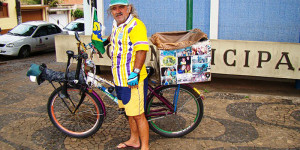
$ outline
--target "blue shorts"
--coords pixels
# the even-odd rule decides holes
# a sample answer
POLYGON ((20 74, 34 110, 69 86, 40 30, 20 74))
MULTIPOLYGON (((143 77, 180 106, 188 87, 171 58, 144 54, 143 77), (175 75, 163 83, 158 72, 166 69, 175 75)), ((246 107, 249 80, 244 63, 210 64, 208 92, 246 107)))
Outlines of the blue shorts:
POLYGON ((146 77, 142 83, 141 81, 138 85, 138 88, 133 88, 125 87, 115 86, 116 91, 119 105, 119 108, 125 108, 126 115, 129 116, 136 116, 141 114, 145 112, 146 102, 147 92, 148 84, 148 80, 146 77))

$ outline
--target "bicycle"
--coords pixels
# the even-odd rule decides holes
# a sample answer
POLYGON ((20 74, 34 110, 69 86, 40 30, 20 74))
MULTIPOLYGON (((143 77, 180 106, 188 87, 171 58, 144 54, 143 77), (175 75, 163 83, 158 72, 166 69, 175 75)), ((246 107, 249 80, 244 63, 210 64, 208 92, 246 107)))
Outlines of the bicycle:
MULTIPOLYGON (((91 49, 91 57, 89 60, 86 52, 88 47, 88 46, 81 42, 78 34, 76 32, 75 36, 78 42, 78 55, 74 55, 74 51, 67 51, 68 58, 66 70, 64 74, 61 71, 59 74, 62 79, 46 79, 47 73, 45 65, 42 65, 41 70, 44 70, 40 80, 47 80, 51 83, 55 90, 52 93, 49 98, 47 106, 49 118, 55 127, 66 135, 77 138, 84 138, 92 135, 98 131, 104 121, 106 114, 105 106, 102 99, 92 88, 96 87, 117 104, 118 100, 114 93, 114 84, 111 82, 95 74, 95 65, 92 60, 92 57, 96 50, 90 42, 89 46, 91 49), (76 59, 77 61, 77 65, 76 72, 69 72, 71 58, 76 59), (93 71, 84 72, 86 66, 90 66, 93 71), (60 86, 57 88, 54 86, 53 81, 58 82, 60 86), (104 84, 109 86, 107 89, 104 84)), ((159 85, 154 87, 148 83, 148 88, 147 101, 145 110, 145 114, 148 121, 150 129, 156 133, 166 137, 180 137, 192 132, 199 124, 203 116, 203 98, 198 90, 190 85, 186 84, 178 85, 159 85)), ((154 71, 153 67, 147 67, 148 76, 149 80, 154 71)), ((53 73, 59 73, 54 71, 53 71, 53 73)))

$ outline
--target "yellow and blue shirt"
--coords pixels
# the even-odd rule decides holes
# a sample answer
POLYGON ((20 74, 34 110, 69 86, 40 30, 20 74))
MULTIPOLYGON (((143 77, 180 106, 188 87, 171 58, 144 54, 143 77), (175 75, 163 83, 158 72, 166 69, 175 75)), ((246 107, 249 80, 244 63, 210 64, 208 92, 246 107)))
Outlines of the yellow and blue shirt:
MULTIPOLYGON (((111 56, 112 60, 112 70, 113 78, 115 85, 123 87, 128 87, 127 80, 130 74, 133 70, 136 56, 136 52, 142 50, 149 51, 149 46, 146 27, 142 21, 130 15, 126 21, 126 22, 118 26, 114 19, 112 32, 110 41, 112 45, 112 52, 111 56)), ((140 81, 143 81, 147 76, 146 68, 144 64, 140 73, 140 81)))

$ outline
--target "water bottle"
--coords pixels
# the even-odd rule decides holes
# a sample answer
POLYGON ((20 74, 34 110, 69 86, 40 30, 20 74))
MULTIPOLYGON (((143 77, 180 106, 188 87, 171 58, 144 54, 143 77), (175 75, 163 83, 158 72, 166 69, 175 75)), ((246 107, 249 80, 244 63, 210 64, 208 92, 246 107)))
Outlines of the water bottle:
POLYGON ((112 95, 116 97, 117 96, 116 91, 114 88, 115 87, 109 87, 108 90, 112 95))
POLYGON ((115 87, 109 87, 108 90, 110 93, 111 94, 114 96, 113 101, 117 103, 118 105, 118 100, 116 92, 117 91, 113 88, 115 87))

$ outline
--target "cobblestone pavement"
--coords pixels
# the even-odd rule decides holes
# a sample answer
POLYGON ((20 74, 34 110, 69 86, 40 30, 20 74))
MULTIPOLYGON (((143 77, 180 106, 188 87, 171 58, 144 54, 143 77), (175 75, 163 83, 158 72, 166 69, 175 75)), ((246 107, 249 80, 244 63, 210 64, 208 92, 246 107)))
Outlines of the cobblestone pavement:
MULTIPOLYGON (((215 150, 228 149, 274 149, 278 150, 291 149, 300 149, 300 91, 295 90, 287 95, 283 95, 276 91, 272 94, 258 93, 260 92, 251 93, 251 89, 247 92, 242 93, 237 89, 227 89, 222 91, 209 86, 208 84, 193 84, 205 94, 204 107, 204 117, 198 127, 192 133, 180 138, 165 138, 150 131, 150 145, 151 149, 163 150, 172 149, 211 149, 215 150)), ((10 65, 3 63, 0 68, 0 150, 21 149, 114 149, 117 144, 129 138, 129 127, 124 116, 117 114, 117 107, 107 100, 104 100, 107 110, 107 117, 99 131, 93 136, 83 139, 70 138, 59 132, 51 123, 48 117, 46 107, 48 98, 53 90, 52 86, 46 82, 39 86, 35 83, 31 83, 26 76, 26 72, 29 67, 30 62, 40 63, 40 62, 29 58, 28 62, 19 63, 17 70, 11 71, 8 68, 4 69, 4 65, 10 65)), ((51 55, 50 60, 46 61, 48 67, 57 70, 64 70, 64 64, 55 62, 55 57, 51 55)), ((109 72, 103 71, 101 75, 111 78, 109 72)), ((248 91, 242 88, 241 90, 248 91)))

